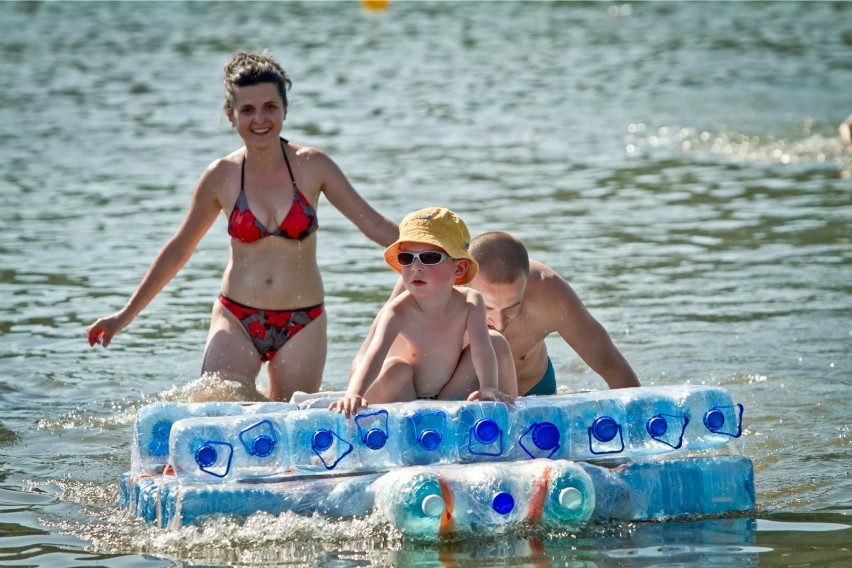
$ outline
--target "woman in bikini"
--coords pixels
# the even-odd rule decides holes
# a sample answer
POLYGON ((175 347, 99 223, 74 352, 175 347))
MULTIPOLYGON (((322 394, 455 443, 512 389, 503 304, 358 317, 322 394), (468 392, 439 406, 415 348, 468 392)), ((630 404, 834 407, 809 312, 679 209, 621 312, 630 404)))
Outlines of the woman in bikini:
POLYGON ((287 109, 287 92, 291 82, 279 64, 266 54, 238 53, 225 67, 225 114, 245 146, 211 163, 202 174, 182 224, 156 257, 133 296, 119 312, 99 319, 88 328, 89 344, 109 345, 114 335, 126 326, 148 305, 188 260, 221 211, 227 215, 231 254, 222 279, 221 296, 215 301, 201 372, 243 384, 245 397, 256 395, 255 381, 263 363, 268 361, 269 399, 288 400, 294 391, 315 392, 320 386, 327 348, 323 285, 316 258, 317 204, 321 193, 370 239, 386 247, 398 238, 398 225, 376 211, 358 194, 335 163, 320 150, 292 144, 280 136, 287 109))

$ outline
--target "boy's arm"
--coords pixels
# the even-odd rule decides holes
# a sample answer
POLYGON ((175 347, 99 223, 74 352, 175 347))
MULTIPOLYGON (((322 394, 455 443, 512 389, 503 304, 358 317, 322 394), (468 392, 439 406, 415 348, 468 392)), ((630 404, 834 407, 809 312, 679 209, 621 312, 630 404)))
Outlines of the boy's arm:
POLYGON ((640 383, 635 373, 627 361, 614 344, 606 329, 592 316, 578 296, 566 281, 553 271, 544 277, 541 283, 541 291, 536 303, 539 312, 536 317, 545 318, 553 323, 553 327, 590 368, 602 377, 610 388, 639 387, 640 383))
MULTIPOLYGON (((356 369, 360 365, 365 353, 373 338, 380 315, 381 316, 382 310, 380 310, 373 321, 367 336, 355 356, 350 366, 349 376, 351 378, 356 369)), ((405 290, 401 278, 398 278, 391 294, 385 305, 386 306, 394 299, 405 290)))
POLYGON ((358 362, 353 364, 348 386, 343 398, 329 405, 329 410, 335 410, 349 417, 359 409, 368 406, 368 402, 363 395, 379 375, 386 356, 397 335, 397 318, 393 310, 387 303, 377 316, 371 329, 371 336, 365 344, 362 356, 358 362))
POLYGON ((478 292, 470 290, 468 296, 467 331, 470 344, 472 362, 479 381, 479 390, 471 393, 467 400, 494 400, 509 403, 513 402, 513 397, 500 391, 498 385, 498 375, 497 358, 491 340, 487 324, 484 300, 478 292))

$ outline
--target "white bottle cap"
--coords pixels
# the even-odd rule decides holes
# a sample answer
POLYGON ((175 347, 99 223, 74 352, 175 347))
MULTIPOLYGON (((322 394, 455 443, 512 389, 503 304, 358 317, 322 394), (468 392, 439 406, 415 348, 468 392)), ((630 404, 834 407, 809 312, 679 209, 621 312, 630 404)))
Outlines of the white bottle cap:
POLYGON ((583 502, 583 496, 581 491, 573 486, 562 489, 559 495, 559 502, 562 507, 569 510, 575 510, 581 507, 583 502))
POLYGON ((445 504, 442 498, 438 495, 434 494, 430 494, 425 497, 421 505, 422 510, 425 515, 429 517, 439 517, 445 511, 445 504))

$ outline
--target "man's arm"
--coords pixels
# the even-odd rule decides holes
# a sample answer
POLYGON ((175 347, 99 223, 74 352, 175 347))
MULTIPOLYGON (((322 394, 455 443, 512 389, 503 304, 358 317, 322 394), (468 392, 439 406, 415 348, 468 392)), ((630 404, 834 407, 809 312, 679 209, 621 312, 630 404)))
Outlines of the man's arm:
POLYGON ((532 283, 534 287, 526 292, 535 294, 536 309, 534 317, 545 318, 568 344, 588 366, 603 378, 610 388, 636 387, 640 386, 637 376, 627 361, 614 344, 606 329, 594 318, 568 283, 552 269, 544 267, 537 282, 532 283))

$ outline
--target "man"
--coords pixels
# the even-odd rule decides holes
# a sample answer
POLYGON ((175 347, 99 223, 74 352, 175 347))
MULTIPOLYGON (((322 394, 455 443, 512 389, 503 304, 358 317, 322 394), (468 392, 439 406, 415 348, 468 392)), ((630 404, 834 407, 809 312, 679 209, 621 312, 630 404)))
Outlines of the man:
POLYGON ((479 264, 480 270, 469 286, 480 292, 485 300, 487 320, 490 328, 499 332, 508 340, 516 366, 519 395, 554 394, 556 390, 555 373, 546 349, 545 338, 552 333, 558 333, 589 367, 601 376, 611 388, 635 387, 640 385, 634 371, 615 346, 606 330, 587 310, 580 299, 567 282, 551 268, 535 260, 529 260, 527 250, 521 241, 506 232, 488 232, 474 238, 470 245, 470 253, 479 264))

